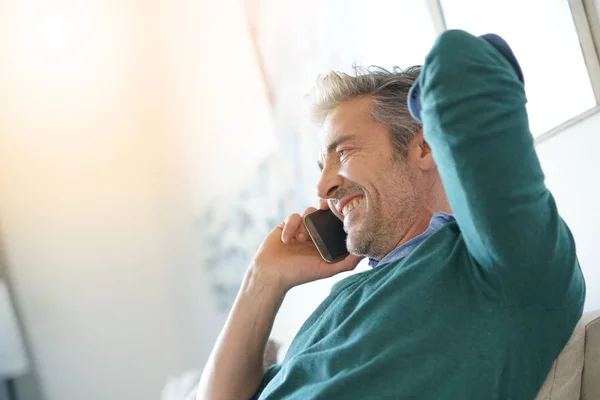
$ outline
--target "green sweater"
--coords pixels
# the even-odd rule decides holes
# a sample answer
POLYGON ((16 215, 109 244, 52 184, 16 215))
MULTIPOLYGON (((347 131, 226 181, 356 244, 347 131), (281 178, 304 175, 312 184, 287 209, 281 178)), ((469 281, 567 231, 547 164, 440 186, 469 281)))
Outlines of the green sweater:
POLYGON ((426 59, 420 78, 422 112, 425 137, 432 148, 456 221, 446 225, 423 242, 405 258, 350 277, 336 284, 328 297, 307 320, 292 343, 283 362, 267 370, 260 391, 261 399, 534 399, 554 360, 568 340, 582 312, 585 294, 585 285, 576 257, 574 241, 567 226, 558 214, 554 199, 546 187, 528 126, 524 88, 509 63, 486 41, 461 31, 447 31, 439 37, 426 59))

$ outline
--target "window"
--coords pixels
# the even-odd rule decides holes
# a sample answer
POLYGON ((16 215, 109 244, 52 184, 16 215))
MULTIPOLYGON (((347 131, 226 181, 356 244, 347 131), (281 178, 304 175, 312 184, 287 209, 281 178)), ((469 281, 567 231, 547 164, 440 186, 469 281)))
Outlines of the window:
POLYGON ((513 0, 491 1, 456 0, 442 0, 441 4, 447 29, 462 29, 477 35, 493 32, 501 35, 511 46, 523 69, 528 100, 528 110, 531 129, 535 137, 595 106, 596 102, 570 9, 567 0, 513 0))
MULTIPOLYGON (((245 0, 251 7, 251 24, 257 33, 255 39, 261 57, 267 83, 272 94, 275 118, 285 123, 279 131, 289 140, 290 125, 304 124, 298 116, 299 98, 310 90, 317 74, 333 70, 350 71, 353 64, 365 66, 378 65, 387 68, 396 65, 403 67, 422 63, 436 36, 445 28, 462 29, 477 35, 491 32, 499 34, 507 40, 513 49, 524 71, 531 131, 538 136, 596 106, 600 95, 600 64, 596 50, 600 43, 600 25, 596 11, 600 8, 600 0, 376 0, 372 1, 358 0, 245 0)), ((299 132, 307 130, 306 126, 297 128, 299 132)), ((298 140, 306 140, 299 133, 298 140)))

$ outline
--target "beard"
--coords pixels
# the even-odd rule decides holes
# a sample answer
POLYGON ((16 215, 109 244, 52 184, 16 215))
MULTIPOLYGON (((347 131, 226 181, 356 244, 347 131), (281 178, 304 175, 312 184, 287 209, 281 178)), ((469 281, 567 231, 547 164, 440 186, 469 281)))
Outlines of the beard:
POLYGON ((382 187, 387 191, 380 192, 380 196, 374 196, 364 200, 368 206, 364 211, 362 219, 354 229, 348 229, 348 235, 346 244, 349 252, 355 255, 368 257, 380 260, 397 246, 414 221, 418 204, 418 197, 415 185, 414 179, 405 168, 399 166, 400 170, 396 170, 382 187))
POLYGON ((383 215, 378 205, 374 205, 364 216, 360 226, 356 227, 354 231, 350 232, 347 237, 347 246, 348 250, 351 254, 373 258, 377 258, 381 254, 385 252, 386 243, 383 239, 381 230, 383 221, 383 215))

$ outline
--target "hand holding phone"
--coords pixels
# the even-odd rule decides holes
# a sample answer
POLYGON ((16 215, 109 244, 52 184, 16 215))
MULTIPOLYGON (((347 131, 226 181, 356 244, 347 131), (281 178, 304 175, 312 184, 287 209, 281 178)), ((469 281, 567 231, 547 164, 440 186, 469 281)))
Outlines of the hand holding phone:
MULTIPOLYGON (((261 282, 284 292, 296 286, 313 281, 330 277, 341 272, 353 270, 362 258, 353 255, 341 256, 347 251, 336 251, 329 239, 338 236, 329 234, 326 230, 318 236, 324 238, 328 245, 324 247, 325 243, 319 242, 320 250, 314 243, 304 224, 304 218, 317 211, 314 207, 310 207, 302 214, 292 214, 284 221, 271 231, 260 246, 255 255, 250 268, 255 277, 261 282)), ((323 227, 331 226, 325 222, 329 219, 328 214, 317 214, 307 220, 316 221, 316 226, 323 227)), ((342 224, 332 213, 334 219, 330 222, 342 224)), ((345 248, 345 239, 337 242, 345 248)))
POLYGON ((343 223, 330 209, 318 210, 304 216, 304 224, 308 233, 322 258, 329 263, 334 263, 343 259, 349 255, 346 245, 346 239, 347 235, 343 228, 343 223))

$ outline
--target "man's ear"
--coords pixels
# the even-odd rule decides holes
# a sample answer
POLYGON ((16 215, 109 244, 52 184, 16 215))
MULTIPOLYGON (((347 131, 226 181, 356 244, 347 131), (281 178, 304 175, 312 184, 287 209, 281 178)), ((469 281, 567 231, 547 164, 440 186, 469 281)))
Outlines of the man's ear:
POLYGON ((436 164, 433 158, 431 148, 427 142, 425 141, 422 129, 418 133, 414 138, 415 142, 416 158, 417 164, 422 171, 430 171, 436 168, 436 164))

